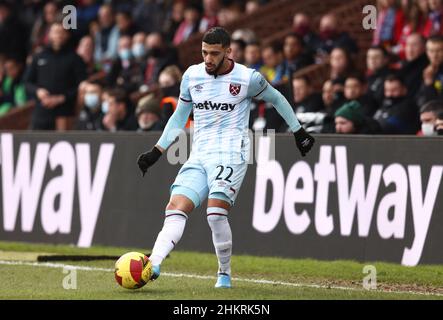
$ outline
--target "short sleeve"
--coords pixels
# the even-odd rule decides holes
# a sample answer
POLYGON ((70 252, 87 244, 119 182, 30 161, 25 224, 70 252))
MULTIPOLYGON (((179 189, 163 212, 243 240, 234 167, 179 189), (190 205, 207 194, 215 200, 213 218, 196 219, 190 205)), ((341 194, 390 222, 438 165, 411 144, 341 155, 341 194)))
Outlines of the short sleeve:
POLYGON ((188 103, 192 102, 192 99, 189 88, 189 68, 183 75, 180 87, 180 100, 184 102, 188 103))
POLYGON ((253 98, 260 98, 261 93, 262 94, 269 84, 263 76, 263 75, 256 71, 255 70, 252 74, 248 89, 248 97, 253 98))

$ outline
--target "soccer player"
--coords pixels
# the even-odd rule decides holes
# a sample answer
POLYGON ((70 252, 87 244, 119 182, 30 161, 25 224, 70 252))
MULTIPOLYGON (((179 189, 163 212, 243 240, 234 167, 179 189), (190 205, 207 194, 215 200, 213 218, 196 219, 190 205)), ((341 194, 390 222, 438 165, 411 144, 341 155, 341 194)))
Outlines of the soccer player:
POLYGON ((171 188, 171 197, 166 207, 164 225, 156 240, 150 257, 153 267, 153 280, 160 276, 160 264, 180 240, 189 214, 208 197, 207 220, 212 231, 212 238, 219 265, 216 288, 231 288, 231 268, 232 236, 228 218, 228 213, 238 195, 247 167, 249 152, 248 124, 250 111, 249 107, 252 98, 264 100, 273 104, 279 113, 284 118, 295 137, 296 144, 303 157, 312 148, 315 139, 302 128, 287 100, 265 80, 261 74, 229 59, 230 50, 230 36, 224 28, 216 27, 205 32, 202 43, 202 54, 204 62, 197 65, 190 66, 184 74, 181 84, 178 106, 168 122, 161 137, 151 150, 140 155, 137 162, 144 177, 148 168, 154 164, 176 138, 185 125, 192 110, 194 115, 194 126, 193 147, 189 158, 180 170, 171 188))

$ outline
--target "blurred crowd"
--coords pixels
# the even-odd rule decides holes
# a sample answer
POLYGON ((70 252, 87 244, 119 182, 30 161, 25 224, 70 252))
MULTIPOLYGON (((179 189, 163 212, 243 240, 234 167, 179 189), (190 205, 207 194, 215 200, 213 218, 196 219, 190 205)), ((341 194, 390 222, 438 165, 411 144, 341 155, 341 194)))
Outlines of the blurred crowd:
MULTIPOLYGON (((33 0, 11 1, 0 0, 0 116, 31 103, 35 104, 30 129, 39 130, 161 131, 176 108, 183 68, 179 63, 177 47, 195 33, 204 32, 214 26, 225 26, 254 12, 269 0, 108 0, 51 1, 33 0), (77 13, 76 29, 64 29, 62 9, 67 5, 74 5, 77 13)), ((372 44, 366 52, 359 47, 350 30, 342 30, 337 16, 329 12, 314 23, 309 13, 298 12, 294 15, 292 29, 281 41, 265 42, 258 38, 252 30, 244 29, 233 31, 232 59, 258 71, 288 99, 306 130, 316 133, 389 134, 443 135, 443 0, 379 0, 377 4, 377 29, 366 31, 372 33, 372 44), (307 67, 328 64, 328 78, 320 86, 307 76, 298 74, 307 67)), ((288 132, 287 125, 272 106, 262 101, 252 101, 249 127, 254 130, 274 129, 278 132, 288 132)), ((190 128, 192 124, 192 114, 186 126, 190 128)))

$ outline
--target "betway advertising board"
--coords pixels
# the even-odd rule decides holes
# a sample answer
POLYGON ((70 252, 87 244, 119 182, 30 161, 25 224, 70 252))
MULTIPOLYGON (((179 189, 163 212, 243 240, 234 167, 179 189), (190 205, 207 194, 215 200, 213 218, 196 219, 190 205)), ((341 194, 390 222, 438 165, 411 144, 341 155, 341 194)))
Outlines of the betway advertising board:
MULTIPOLYGON (((348 259, 363 261, 389 261, 411 266, 419 264, 443 264, 443 138, 319 135, 313 151, 305 158, 301 158, 291 135, 277 135, 274 141, 268 136, 257 136, 251 144, 251 162, 235 205, 229 213, 235 254, 321 259, 325 260, 348 259)), ((172 158, 164 156, 142 179, 136 163, 137 155, 156 144, 159 134, 119 133, 115 134, 85 133, 1 132, 0 137, 0 240, 73 244, 84 248, 93 245, 131 246, 150 249, 163 223, 164 209, 169 199, 169 189, 181 165, 183 149, 170 151, 177 152, 177 161, 166 161, 172 158)), ((191 214, 183 237, 176 249, 213 252, 210 230, 207 224, 204 204, 191 214)))

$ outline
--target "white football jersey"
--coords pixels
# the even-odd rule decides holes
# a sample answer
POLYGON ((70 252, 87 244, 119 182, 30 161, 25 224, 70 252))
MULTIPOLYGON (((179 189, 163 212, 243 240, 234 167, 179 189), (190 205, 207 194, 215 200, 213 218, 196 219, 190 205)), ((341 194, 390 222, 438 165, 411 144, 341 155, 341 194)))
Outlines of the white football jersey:
MULTIPOLYGON (((213 76, 206 72, 204 63, 189 67, 182 78, 180 99, 185 102, 192 102, 194 122, 193 137, 193 151, 199 154, 222 153, 236 153, 249 146, 248 128, 251 98, 256 95, 248 93, 252 75, 256 71, 240 64, 233 63, 233 68, 224 74, 213 76)), ((261 84, 264 89, 268 83, 263 80, 261 84)))

